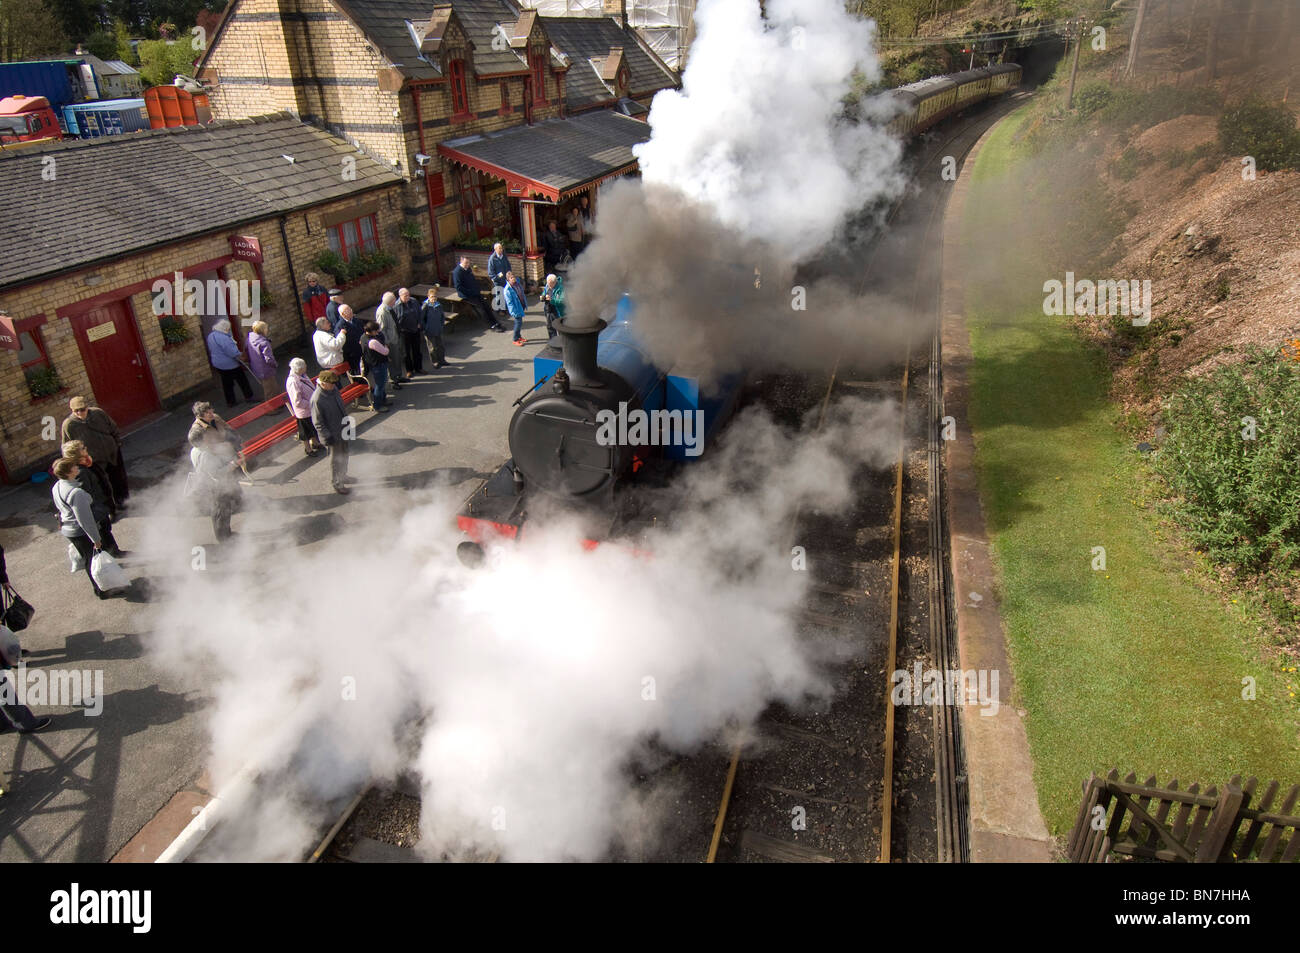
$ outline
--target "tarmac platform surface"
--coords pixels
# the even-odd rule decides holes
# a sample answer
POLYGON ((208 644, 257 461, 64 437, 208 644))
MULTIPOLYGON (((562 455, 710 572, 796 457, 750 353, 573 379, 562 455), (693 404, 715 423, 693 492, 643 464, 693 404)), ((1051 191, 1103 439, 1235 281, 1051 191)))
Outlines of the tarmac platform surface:
MULTIPOLYGON (((96 717, 74 708, 31 704, 36 716, 52 715, 54 723, 39 734, 0 733, 0 862, 45 861, 104 862, 122 852, 122 860, 151 860, 207 798, 205 709, 211 698, 203 681, 179 682, 150 663, 144 643, 158 609, 140 592, 102 601, 95 599, 84 573, 70 574, 47 483, 16 486, 0 494, 0 535, 12 584, 37 610, 31 626, 20 635, 30 666, 103 671, 103 713, 96 717), (167 821, 151 839, 143 828, 167 805, 167 821)), ((326 531, 293 542, 303 553, 324 547, 368 505, 403 506, 402 493, 438 479, 467 495, 508 456, 506 429, 515 401, 532 383, 531 358, 547 339, 540 304, 531 295, 523 348, 512 345, 510 333, 492 333, 471 316, 454 322, 445 338, 450 368, 426 372, 390 395, 390 413, 357 413, 359 445, 351 471, 358 476, 348 497, 331 492, 327 457, 305 458, 296 440, 288 439, 258 458, 257 485, 244 488, 245 496, 292 501, 299 520, 318 520, 326 531)), ((187 406, 154 417, 129 432, 124 445, 132 487, 131 506, 113 528, 121 547, 136 551, 150 520, 150 495, 189 467, 186 436, 193 419, 187 406)), ((228 419, 247 407, 227 409, 215 380, 204 395, 228 419)), ((213 543, 209 520, 195 516, 191 527, 195 543, 213 543)), ((124 565, 134 578, 163 570, 144 559, 129 559, 124 565)), ((257 534, 247 510, 234 518, 235 532, 257 534)), ((254 435, 284 417, 281 411, 249 426, 254 435)), ((310 352, 301 354, 315 373, 316 361, 310 352)), ((283 380, 290 355, 279 357, 283 380)))

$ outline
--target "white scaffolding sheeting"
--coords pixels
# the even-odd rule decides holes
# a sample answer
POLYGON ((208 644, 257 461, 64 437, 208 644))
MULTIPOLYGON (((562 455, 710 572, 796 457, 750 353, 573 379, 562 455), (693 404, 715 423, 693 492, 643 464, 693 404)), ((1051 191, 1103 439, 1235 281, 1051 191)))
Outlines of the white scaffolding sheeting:
MULTIPOLYGON (((629 26, 636 28, 651 49, 674 70, 680 69, 695 4, 695 0, 627 0, 626 6, 629 26)), ((537 10, 543 16, 617 16, 617 4, 610 5, 611 12, 607 12, 604 0, 520 0, 523 7, 537 10)))

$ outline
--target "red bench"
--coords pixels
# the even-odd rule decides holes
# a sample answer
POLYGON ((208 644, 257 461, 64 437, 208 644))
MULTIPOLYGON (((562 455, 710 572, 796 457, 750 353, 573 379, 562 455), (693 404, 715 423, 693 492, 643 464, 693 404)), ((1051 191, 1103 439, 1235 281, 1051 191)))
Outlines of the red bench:
MULTIPOLYGON (((297 432, 297 419, 291 416, 286 420, 282 421, 244 443, 242 450, 246 458, 253 458, 297 432)), ((231 427, 237 429, 245 425, 287 406, 287 395, 283 393, 260 404, 228 421, 231 427)), ((341 389, 340 395, 345 405, 349 402, 367 393, 370 387, 363 381, 352 383, 341 389)))

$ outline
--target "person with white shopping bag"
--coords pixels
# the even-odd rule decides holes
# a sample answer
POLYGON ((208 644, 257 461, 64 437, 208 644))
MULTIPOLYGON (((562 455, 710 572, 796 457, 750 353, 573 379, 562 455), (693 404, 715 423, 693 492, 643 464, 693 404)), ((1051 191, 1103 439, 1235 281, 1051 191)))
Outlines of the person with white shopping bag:
POLYGON ((101 599, 110 598, 112 589, 124 588, 129 582, 124 573, 110 555, 102 550, 102 540, 92 507, 91 496, 75 482, 80 474, 80 467, 73 461, 65 458, 57 461, 52 470, 57 480, 52 489, 52 495, 59 513, 61 533, 76 550, 85 565, 85 570, 97 597, 101 599))

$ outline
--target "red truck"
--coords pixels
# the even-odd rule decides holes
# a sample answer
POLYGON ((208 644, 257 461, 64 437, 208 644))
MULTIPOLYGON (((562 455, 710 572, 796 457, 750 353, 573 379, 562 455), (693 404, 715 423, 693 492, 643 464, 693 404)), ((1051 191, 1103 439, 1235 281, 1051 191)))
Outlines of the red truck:
POLYGON ((30 96, 15 95, 0 100, 0 148, 19 148, 27 144, 45 141, 63 139, 63 134, 55 113, 47 99, 42 96, 30 96))

